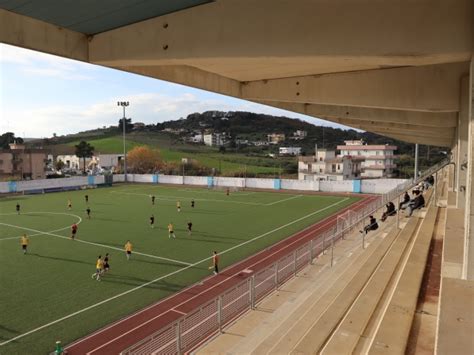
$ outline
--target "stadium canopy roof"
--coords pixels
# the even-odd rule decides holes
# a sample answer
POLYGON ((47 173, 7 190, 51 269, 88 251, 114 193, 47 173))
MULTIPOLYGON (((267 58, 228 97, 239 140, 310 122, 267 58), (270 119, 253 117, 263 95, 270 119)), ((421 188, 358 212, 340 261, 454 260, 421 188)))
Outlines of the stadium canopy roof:
POLYGON ((39 1, 23 0, 0 0, 0 8, 22 15, 30 17, 74 31, 88 35, 92 35, 128 25, 155 17, 164 15, 195 6, 207 3, 213 0, 43 0, 39 1))
POLYGON ((414 143, 453 147, 458 141, 458 117, 461 111, 461 87, 467 85, 473 53, 474 3, 470 0, 443 1, 421 0, 414 1, 296 0, 113 0, 48 0, 38 1, 16 0, 0 0, 0 41, 9 44, 190 86, 297 112, 414 143))

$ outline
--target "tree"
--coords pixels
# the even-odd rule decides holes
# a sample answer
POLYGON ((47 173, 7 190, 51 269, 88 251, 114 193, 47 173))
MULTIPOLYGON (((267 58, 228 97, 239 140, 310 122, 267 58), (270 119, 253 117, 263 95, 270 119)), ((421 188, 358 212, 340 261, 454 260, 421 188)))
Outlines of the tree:
MULTIPOLYGON (((130 118, 126 118, 125 121, 126 124, 125 127, 126 132, 131 132, 133 128, 132 119, 130 118)), ((123 131, 123 119, 120 119, 119 122, 118 127, 121 132, 123 131)))
POLYGON ((162 160, 159 151, 156 149, 152 149, 146 146, 137 146, 127 153, 127 164, 130 172, 135 173, 143 174, 144 173, 150 173, 154 172, 162 166, 162 160))
POLYGON ((95 148, 85 141, 80 141, 79 145, 75 145, 75 155, 80 158, 83 158, 83 170, 84 174, 86 170, 85 158, 91 158, 93 155, 94 149, 95 148))
POLYGON ((22 142, 23 144, 23 139, 19 137, 15 137, 15 134, 12 132, 6 132, 0 136, 0 149, 10 149, 9 144, 16 142, 21 144, 22 142))
POLYGON ((62 170, 63 166, 64 168, 65 163, 61 160, 57 160, 55 164, 55 169, 58 171, 62 170))

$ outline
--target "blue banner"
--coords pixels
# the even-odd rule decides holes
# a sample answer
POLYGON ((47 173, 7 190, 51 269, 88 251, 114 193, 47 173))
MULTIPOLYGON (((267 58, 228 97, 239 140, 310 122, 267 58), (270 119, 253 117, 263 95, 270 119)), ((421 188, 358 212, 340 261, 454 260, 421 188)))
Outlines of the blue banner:
POLYGON ((361 180, 353 180, 353 192, 356 193, 361 193, 361 180))
POLYGON ((279 189, 277 190, 281 189, 281 179, 274 179, 274 189, 279 189))

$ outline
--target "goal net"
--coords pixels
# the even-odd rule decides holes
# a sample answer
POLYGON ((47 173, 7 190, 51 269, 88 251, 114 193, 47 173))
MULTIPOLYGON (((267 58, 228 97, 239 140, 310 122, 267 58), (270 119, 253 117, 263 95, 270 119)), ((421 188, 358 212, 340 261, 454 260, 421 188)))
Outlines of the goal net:
POLYGON ((241 191, 242 188, 240 187, 232 186, 228 186, 214 185, 209 188, 210 190, 226 192, 227 191, 232 192, 236 192, 241 191))

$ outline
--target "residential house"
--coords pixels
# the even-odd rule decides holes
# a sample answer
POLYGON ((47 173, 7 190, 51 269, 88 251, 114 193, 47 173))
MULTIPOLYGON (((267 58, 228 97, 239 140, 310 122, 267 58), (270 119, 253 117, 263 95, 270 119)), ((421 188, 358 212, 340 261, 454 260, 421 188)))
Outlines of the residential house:
POLYGON ((360 178, 362 158, 349 156, 336 156, 335 150, 317 149, 314 156, 303 156, 299 157, 298 168, 298 178, 301 180, 324 180, 337 181, 355 179, 360 178))
POLYGON ((36 179, 44 179, 47 162, 47 152, 42 149, 28 149, 22 144, 11 143, 9 149, 0 150, 0 175, 4 178, 36 179))
POLYGON ((344 141, 345 145, 341 145, 337 146, 341 156, 351 156, 364 158, 362 165, 362 172, 361 176, 364 178, 373 178, 392 177, 394 169, 396 168, 394 161, 395 157, 394 153, 397 149, 397 147, 392 145, 367 145, 361 140, 353 140, 349 141, 344 141))

